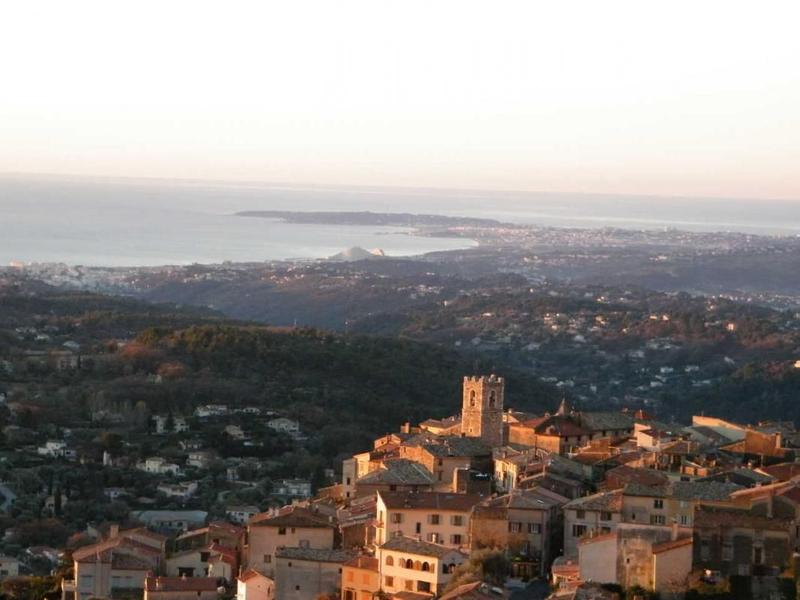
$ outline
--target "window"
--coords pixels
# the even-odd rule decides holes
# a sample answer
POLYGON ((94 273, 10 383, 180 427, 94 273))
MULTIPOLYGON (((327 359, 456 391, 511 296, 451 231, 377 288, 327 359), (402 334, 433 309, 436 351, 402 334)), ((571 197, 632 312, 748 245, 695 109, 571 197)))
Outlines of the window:
POLYGON ((450 543, 453 545, 461 545, 462 543, 462 535, 458 534, 452 534, 450 538, 450 543))
POLYGON ((428 518, 428 523, 432 525, 439 525, 440 521, 440 515, 436 514, 430 514, 428 518))
POLYGON ((493 408, 496 406, 496 391, 492 390, 489 395, 489 406, 493 408))
POLYGON ((286 535, 286 528, 284 527, 279 527, 278 531, 278 535, 286 535))
POLYGON ((514 533, 519 533, 521 528, 521 524, 517 522, 509 522, 509 532, 514 533))
POLYGON ((653 508, 656 509, 663 509, 663 499, 657 498, 653 500, 653 508))
POLYGON ((398 524, 402 523, 403 521, 403 517, 402 513, 392 513, 390 519, 391 523, 398 524))
POLYGON ((456 526, 463 526, 464 521, 463 516, 459 515, 455 515, 451 516, 451 525, 456 526))
POLYGON ((435 532, 428 533, 427 540, 428 541, 432 543, 438 543, 442 540, 439 534, 435 532))
POLYGON ((537 523, 528 523, 528 533, 531 534, 541 534, 541 524, 537 523))
POLYGON ((430 570, 430 564, 427 562, 423 562, 421 566, 421 571, 425 572, 429 572, 430 570))
POLYGON ((426 581, 418 581, 417 584, 417 591, 420 592, 426 593, 430 593, 431 589, 430 583, 426 581))
POLYGON ((299 585, 295 585, 295 590, 298 591, 300 590, 300 586, 299 585))
POLYGON ((443 466, 443 460, 444 459, 440 458, 438 460, 438 466, 443 466))
POLYGON ((763 548, 759 546, 755 546, 753 549, 753 563, 760 566, 763 562, 763 548))
POLYGON ((420 534, 421 532, 421 523, 419 522, 417 522, 415 526, 415 532, 416 534, 420 534))
POLYGON ((689 519, 688 515, 680 515, 680 524, 685 526, 688 525, 689 525, 689 519))
POLYGON ((722 561, 729 561, 733 559, 733 548, 732 544, 728 543, 724 543, 722 547, 722 561))
POLYGON ((385 560, 385 564, 388 566, 392 566, 394 565, 394 561, 392 556, 391 555, 387 555, 385 560))
POLYGON ((663 515, 650 515, 650 524, 653 525, 665 525, 666 523, 666 517, 663 515))
POLYGON ((576 513, 576 518, 581 519, 585 519, 585 510, 577 510, 576 513))
POLYGON ((351 485, 351 479, 352 478, 348 477, 346 479, 346 485, 349 486, 351 485))
POLYGON ((612 519, 612 513, 607 511, 601 511, 600 514, 600 520, 603 521, 611 521, 612 519))
POLYGON ((209 558, 210 554, 210 552, 205 551, 200 553, 200 558, 201 562, 207 562, 209 558))
POLYGON ((701 561, 708 561, 710 557, 710 550, 708 541, 702 540, 700 548, 700 557, 701 561))
POLYGON ((265 554, 263 557, 263 562, 266 563, 271 563, 271 554, 265 554))
POLYGON ((414 581, 412 580, 405 580, 404 585, 405 590, 408 591, 413 591, 413 587, 414 581))
POLYGON ((469 399, 470 407, 475 407, 476 403, 476 393, 474 390, 470 391, 470 395, 469 399))
POLYGON ((390 588, 394 587, 394 581, 392 576, 385 576, 384 581, 385 586, 390 588))
POLYGON ((585 535, 588 528, 584 525, 573 525, 572 528, 572 537, 581 537, 585 535))

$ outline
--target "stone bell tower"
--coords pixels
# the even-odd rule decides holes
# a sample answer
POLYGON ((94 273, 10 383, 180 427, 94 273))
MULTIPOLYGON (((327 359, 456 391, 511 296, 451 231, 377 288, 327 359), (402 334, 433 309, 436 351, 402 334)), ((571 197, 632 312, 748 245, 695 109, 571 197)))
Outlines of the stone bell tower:
POLYGON ((502 446, 503 440, 504 378, 493 375, 486 376, 470 376, 464 378, 463 387, 463 398, 461 422, 461 435, 468 437, 479 437, 491 447, 502 446))

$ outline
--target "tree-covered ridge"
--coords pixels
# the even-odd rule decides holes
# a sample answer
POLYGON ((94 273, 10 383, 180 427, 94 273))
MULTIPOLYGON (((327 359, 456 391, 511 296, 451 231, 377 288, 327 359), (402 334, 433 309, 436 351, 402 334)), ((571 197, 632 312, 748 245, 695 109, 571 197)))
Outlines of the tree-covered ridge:
MULTIPOLYGON (((441 417, 459 411, 461 378, 467 373, 491 371, 492 364, 424 343, 401 339, 337 335, 313 329, 284 330, 262 327, 199 326, 177 331, 150 329, 137 338, 137 343, 156 353, 151 360, 162 362, 180 362, 187 367, 186 379, 210 377, 239 382, 270 407, 286 411, 333 442, 340 434, 339 442, 347 444, 352 436, 365 437, 384 432, 406 421, 416 422, 429 417, 441 417)), ((508 404, 520 409, 544 410, 556 402, 554 390, 521 373, 509 374, 508 404)))

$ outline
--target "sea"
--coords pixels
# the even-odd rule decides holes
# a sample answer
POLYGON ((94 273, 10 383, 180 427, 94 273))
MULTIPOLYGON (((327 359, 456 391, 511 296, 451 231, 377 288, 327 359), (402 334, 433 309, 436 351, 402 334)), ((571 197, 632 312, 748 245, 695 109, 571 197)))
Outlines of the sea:
POLYGON ((506 222, 576 228, 675 229, 693 231, 732 231, 766 235, 800 235, 800 202, 777 200, 715 199, 522 192, 491 192, 458 190, 297 185, 14 175, 0 175, 0 266, 16 262, 57 262, 73 265, 123 267, 326 258, 354 246, 381 250, 388 256, 411 256, 429 252, 467 248, 477 243, 469 239, 421 237, 407 229, 394 227, 291 224, 277 220, 236 216, 237 211, 256 210, 403 212, 491 218, 506 222))

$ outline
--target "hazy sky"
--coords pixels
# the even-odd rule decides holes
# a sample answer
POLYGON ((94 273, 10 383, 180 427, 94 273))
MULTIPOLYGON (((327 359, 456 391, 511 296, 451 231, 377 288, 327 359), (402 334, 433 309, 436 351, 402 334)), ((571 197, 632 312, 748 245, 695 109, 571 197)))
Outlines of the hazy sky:
POLYGON ((788 198, 800 199, 800 2, 614 0, 523 2, 293 0, 244 2, 80 0, 45 2, 22 0, 3 4, 0 13, 0 172, 10 171, 301 182, 788 198))

